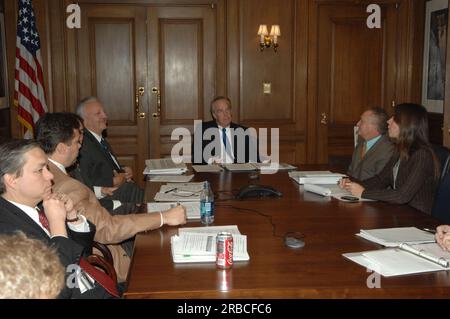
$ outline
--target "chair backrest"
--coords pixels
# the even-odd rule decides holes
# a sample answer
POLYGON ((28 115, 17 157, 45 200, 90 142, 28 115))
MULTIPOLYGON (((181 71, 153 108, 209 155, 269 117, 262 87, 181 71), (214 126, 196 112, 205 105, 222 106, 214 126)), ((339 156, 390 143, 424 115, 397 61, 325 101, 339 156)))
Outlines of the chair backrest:
POLYGON ((446 173, 447 173, 450 160, 450 150, 446 147, 439 145, 437 145, 433 144, 432 147, 440 163, 441 167, 440 166, 441 172, 440 179, 442 179, 446 173))
MULTIPOLYGON (((442 223, 446 224, 450 224, 450 204, 449 206, 450 200, 450 174, 443 174, 440 180, 435 196, 432 211, 432 216, 437 219, 442 223)), ((448 166, 449 159, 447 159, 447 165, 448 166)))

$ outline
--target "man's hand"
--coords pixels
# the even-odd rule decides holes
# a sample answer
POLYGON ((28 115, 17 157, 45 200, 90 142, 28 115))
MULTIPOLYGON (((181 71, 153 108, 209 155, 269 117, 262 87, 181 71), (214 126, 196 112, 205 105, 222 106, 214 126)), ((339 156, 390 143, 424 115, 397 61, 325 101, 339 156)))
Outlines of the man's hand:
POLYGON ((123 169, 125 171, 124 175, 125 173, 125 178, 127 182, 131 182, 133 179, 133 172, 131 168, 127 166, 124 166, 123 169))
POLYGON ((114 192, 115 191, 116 191, 118 187, 101 187, 101 193, 106 196, 112 196, 114 192))
POLYGON ((116 188, 122 185, 126 180, 125 173, 118 173, 118 172, 114 170, 113 173, 114 174, 113 181, 113 187, 117 187, 116 188))
POLYGON ((361 198, 361 196, 365 188, 363 187, 359 184, 355 182, 348 181, 344 181, 346 182, 343 182, 343 188, 345 188, 347 190, 354 196, 361 198))
POLYGON ((435 238, 440 247, 444 250, 449 251, 450 249, 450 226, 448 225, 441 225, 436 228, 436 231, 435 238))
POLYGON ((184 206, 180 205, 173 208, 162 213, 163 217, 163 224, 173 226, 185 224, 187 219, 186 214, 186 210, 184 206))
MULTIPOLYGON (((63 236, 67 237, 66 224, 65 222, 67 214, 64 202, 60 198, 62 194, 52 194, 43 200, 43 205, 46 216, 49 222, 50 232, 52 236, 63 236)), ((73 202, 72 205, 73 208, 73 202)))

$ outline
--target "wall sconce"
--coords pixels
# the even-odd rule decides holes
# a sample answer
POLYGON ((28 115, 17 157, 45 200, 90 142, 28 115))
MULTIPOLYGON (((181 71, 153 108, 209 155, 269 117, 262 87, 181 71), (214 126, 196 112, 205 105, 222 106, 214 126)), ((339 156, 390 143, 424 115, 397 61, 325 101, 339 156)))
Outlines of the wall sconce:
POLYGON ((258 34, 260 37, 260 51, 264 51, 264 48, 270 48, 272 45, 276 53, 277 51, 278 46, 277 37, 281 35, 280 29, 279 25, 272 25, 271 28, 270 35, 268 31, 267 25, 260 25, 259 27, 258 34))

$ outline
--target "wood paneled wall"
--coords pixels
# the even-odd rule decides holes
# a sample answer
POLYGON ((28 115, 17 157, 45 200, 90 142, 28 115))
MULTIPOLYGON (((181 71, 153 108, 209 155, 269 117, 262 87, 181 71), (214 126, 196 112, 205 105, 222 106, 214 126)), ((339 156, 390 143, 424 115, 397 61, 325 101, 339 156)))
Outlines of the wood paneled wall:
MULTIPOLYGON (((274 128, 280 128, 280 142, 281 160, 298 163, 318 163, 317 147, 319 143, 317 129, 320 121, 317 96, 320 85, 317 81, 317 53, 314 49, 317 45, 317 31, 312 27, 318 24, 318 6, 326 4, 339 4, 400 3, 398 29, 399 34, 396 91, 396 102, 411 101, 420 102, 423 30, 424 0, 382 0, 378 1, 346 0, 209 0, 122 0, 97 0, 96 3, 125 3, 141 5, 153 5, 170 4, 181 7, 191 4, 215 4, 226 14, 216 16, 219 27, 218 32, 224 32, 217 36, 218 48, 225 48, 226 64, 217 64, 216 93, 229 96, 232 101, 235 119, 247 126, 274 128), (269 49, 259 52, 257 31, 259 24, 279 24, 281 27, 278 54, 269 49), (268 95, 263 93, 263 82, 271 83, 272 94, 268 95)), ((72 38, 68 37, 65 25, 67 0, 33 0, 41 39, 48 104, 51 111, 61 111, 72 110, 74 102, 80 97, 77 91, 69 88, 75 84, 76 72, 73 68, 74 62, 68 59, 68 48, 73 48, 72 38)), ((11 93, 13 86, 13 79, 16 20, 16 1, 6 1, 5 6, 6 18, 9 76, 11 93)), ((17 137, 20 133, 16 119, 15 110, 12 110, 12 134, 17 137)))

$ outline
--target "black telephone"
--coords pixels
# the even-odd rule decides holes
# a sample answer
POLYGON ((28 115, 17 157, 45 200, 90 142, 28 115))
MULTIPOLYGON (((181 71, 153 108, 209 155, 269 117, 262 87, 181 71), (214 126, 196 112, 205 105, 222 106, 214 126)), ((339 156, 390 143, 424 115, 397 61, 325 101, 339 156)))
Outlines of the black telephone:
POLYGON ((281 197, 282 193, 273 188, 274 187, 264 185, 250 184, 251 185, 247 185, 240 188, 239 192, 236 196, 237 199, 247 198, 254 197, 263 197, 274 196, 281 197))

